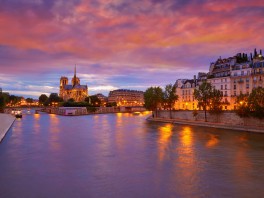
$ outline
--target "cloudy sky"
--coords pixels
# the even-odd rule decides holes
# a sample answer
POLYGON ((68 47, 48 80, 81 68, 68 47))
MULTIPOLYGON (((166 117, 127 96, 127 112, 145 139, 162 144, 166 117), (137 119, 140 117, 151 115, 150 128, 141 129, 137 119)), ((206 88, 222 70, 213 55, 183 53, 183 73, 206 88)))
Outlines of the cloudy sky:
POLYGON ((60 76, 72 77, 75 63, 77 67, 77 74, 81 80, 81 84, 87 84, 89 88, 89 94, 102 93, 108 95, 109 90, 120 88, 143 90, 150 86, 163 86, 169 83, 174 83, 177 78, 191 78, 200 71, 207 72, 210 63, 216 60, 219 56, 228 57, 240 52, 251 53, 255 48, 260 49, 264 47, 264 7, 263 0, 218 0, 214 1, 208 0, 55 0, 0 0, 0 88, 13 94, 37 98, 42 93, 58 92, 60 76))

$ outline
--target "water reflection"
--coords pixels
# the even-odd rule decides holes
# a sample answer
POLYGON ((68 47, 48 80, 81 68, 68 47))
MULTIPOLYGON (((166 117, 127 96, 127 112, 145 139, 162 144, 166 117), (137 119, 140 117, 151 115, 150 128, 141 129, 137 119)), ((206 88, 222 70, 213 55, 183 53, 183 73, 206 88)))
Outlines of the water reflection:
POLYGON ((17 120, 5 139, 0 145, 0 187, 0 197, 40 197, 61 197, 65 198, 72 197, 124 197, 128 198, 141 197, 260 197, 264 192, 262 187, 264 178, 263 166, 264 160, 264 135, 258 134, 252 134, 198 127, 146 122, 145 117, 137 114, 114 114, 68 117, 44 114, 34 115, 27 115, 21 120, 17 120))
POLYGON ((212 148, 216 146, 219 142, 218 136, 214 134, 209 134, 209 136, 208 134, 209 138, 206 144, 207 149, 208 148, 212 148))
POLYGON ((34 118, 34 126, 33 124, 34 131, 33 129, 34 133, 38 134, 39 132, 40 134, 40 115, 38 114, 33 114, 34 118))
POLYGON ((192 197, 197 191, 197 185, 198 179, 199 167, 197 163, 196 155, 194 146, 193 133, 194 133, 191 127, 187 126, 183 126, 185 127, 182 127, 180 132, 179 137, 180 142, 177 147, 176 150, 178 154, 178 158, 176 158, 174 162, 175 166, 174 175, 174 179, 177 178, 181 178, 181 188, 180 192, 181 196, 188 197, 192 197))
POLYGON ((121 113, 117 113, 115 125, 115 141, 117 146, 120 151, 122 151, 125 142, 123 141, 125 140, 124 135, 125 135, 123 130, 122 129, 123 119, 121 118, 123 118, 121 113))
POLYGON ((191 128, 187 126, 184 126, 179 136, 181 144, 177 147, 177 150, 179 154, 179 163, 184 170, 183 173, 186 172, 187 176, 189 174, 189 170, 187 169, 194 170, 192 169, 196 167, 191 167, 195 164, 192 163, 195 161, 195 151, 193 145, 193 132, 191 128))
POLYGON ((57 151, 61 149, 61 144, 59 140, 60 137, 59 132, 60 134, 59 122, 60 120, 58 115, 53 114, 49 114, 50 121, 49 128, 50 126, 49 130, 50 134, 49 132, 50 137, 49 139, 50 147, 52 150, 57 151))
POLYGON ((169 145, 172 134, 173 125, 171 124, 167 124, 164 126, 160 126, 158 129, 159 133, 158 144, 158 151, 159 161, 163 161, 164 157, 167 152, 167 149, 169 145))

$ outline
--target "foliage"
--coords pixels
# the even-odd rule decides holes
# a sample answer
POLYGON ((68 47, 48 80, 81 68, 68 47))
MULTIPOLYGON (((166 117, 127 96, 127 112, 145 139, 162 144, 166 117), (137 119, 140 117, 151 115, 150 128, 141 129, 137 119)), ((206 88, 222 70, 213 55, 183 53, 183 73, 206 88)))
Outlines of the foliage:
POLYGON ((211 84, 205 81, 198 87, 199 88, 194 90, 194 96, 195 98, 198 102, 198 106, 202 107, 202 108, 204 111, 205 117, 205 121, 207 121, 207 108, 211 114, 218 114, 222 113, 222 105, 227 104, 229 103, 227 102, 223 102, 223 96, 220 90, 215 89, 211 84))
POLYGON ((259 87, 254 89, 253 89, 251 94, 249 95, 248 100, 249 107, 252 112, 252 116, 260 119, 264 118, 264 88, 259 87))
POLYGON ((51 105, 54 101, 56 103, 63 102, 63 99, 60 97, 59 97, 57 93, 51 93, 48 99, 44 104, 44 106, 46 106, 51 105))
POLYGON ((10 95, 7 100, 7 102, 11 104, 12 105, 17 105, 20 101, 21 103, 22 97, 19 97, 14 95, 10 95))
POLYGON ((172 108, 177 100, 178 100, 178 95, 176 95, 176 87, 171 84, 169 84, 165 86, 165 90, 163 94, 163 100, 165 107, 169 108, 170 112, 170 118, 172 117, 171 112, 172 108))
POLYGON ((248 101, 249 95, 245 94, 239 94, 241 95, 237 96, 236 100, 236 104, 238 104, 237 107, 236 111, 235 111, 238 116, 241 117, 249 117, 251 113, 250 110, 250 108, 248 104, 249 104, 248 101))
POLYGON ((236 98, 236 102, 238 105, 236 111, 237 115, 238 115, 241 117, 249 117, 251 116, 259 119, 263 119, 264 117, 264 88, 258 87, 259 88, 254 88, 251 93, 250 95, 241 94, 236 98))
POLYGON ((26 102, 29 103, 33 103, 33 98, 26 98, 26 102))
POLYGON ((147 89, 144 94, 144 98, 145 108, 149 110, 151 110, 153 111, 157 109, 159 104, 161 104, 163 100, 163 93, 162 88, 158 87, 151 87, 147 89))
POLYGON ((2 113, 4 108, 6 104, 4 96, 1 94, 0 95, 0 113, 2 113))
POLYGON ((0 93, 0 108, 4 108, 7 102, 8 98, 7 96, 6 96, 2 93, 0 93))
POLYGON ((222 105, 226 103, 222 102, 223 97, 221 91, 214 88, 212 88, 210 95, 210 100, 209 107, 210 113, 215 114, 223 113, 222 112, 222 105))
POLYGON ((113 103, 108 102, 107 104, 106 102, 106 107, 113 107, 117 106, 117 103, 115 102, 111 102, 113 103))
POLYGON ((72 98, 70 98, 70 100, 69 98, 67 102, 72 102, 72 103, 76 101, 72 98))
POLYGON ((43 104, 48 100, 48 96, 45 94, 41 94, 39 97, 39 104, 43 104))
POLYGON ((175 103, 178 99, 178 95, 176 95, 176 87, 171 84, 169 84, 165 86, 165 90, 163 96, 163 100, 164 102, 170 110, 171 110, 175 103))
POLYGON ((85 100, 90 103, 92 106, 97 106, 98 108, 101 104, 101 101, 98 97, 97 95, 92 95, 88 97, 89 98, 85 100))
POLYGON ((195 98, 198 102, 198 106, 202 107, 204 111, 205 115, 205 121, 207 121, 207 108, 210 103, 212 92, 213 88, 211 84, 205 81, 203 81, 203 83, 198 87, 199 88, 194 90, 194 96, 195 98))

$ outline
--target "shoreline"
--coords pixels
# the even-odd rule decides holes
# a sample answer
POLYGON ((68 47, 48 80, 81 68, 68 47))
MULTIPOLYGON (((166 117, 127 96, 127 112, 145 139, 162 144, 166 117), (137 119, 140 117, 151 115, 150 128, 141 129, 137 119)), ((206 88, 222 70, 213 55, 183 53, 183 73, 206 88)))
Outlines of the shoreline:
POLYGON ((264 130, 263 129, 258 127, 254 128, 252 126, 226 125, 228 124, 210 122, 198 121, 192 121, 176 119, 160 118, 152 118, 151 116, 146 119, 148 121, 155 122, 170 123, 174 124, 187 125, 198 126, 214 128, 225 129, 235 130, 247 132, 262 133, 264 134, 264 130))
POLYGON ((1 122, 0 129, 0 144, 4 138, 11 127, 15 121, 17 119, 13 116, 8 114, 4 114, 0 113, 0 118, 1 122))

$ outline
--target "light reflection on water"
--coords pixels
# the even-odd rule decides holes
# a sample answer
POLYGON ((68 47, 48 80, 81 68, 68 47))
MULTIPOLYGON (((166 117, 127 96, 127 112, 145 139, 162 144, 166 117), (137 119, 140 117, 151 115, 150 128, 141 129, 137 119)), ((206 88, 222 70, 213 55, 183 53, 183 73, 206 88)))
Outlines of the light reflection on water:
POLYGON ((188 126, 175 125, 166 123, 149 123, 144 119, 151 114, 108 114, 71 117, 44 114, 26 115, 20 120, 16 121, 0 146, 0 197, 114 197, 258 197, 264 193, 262 186, 264 175, 263 169, 264 159, 264 135, 216 129, 188 126))

